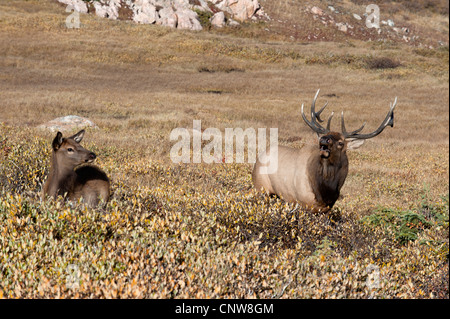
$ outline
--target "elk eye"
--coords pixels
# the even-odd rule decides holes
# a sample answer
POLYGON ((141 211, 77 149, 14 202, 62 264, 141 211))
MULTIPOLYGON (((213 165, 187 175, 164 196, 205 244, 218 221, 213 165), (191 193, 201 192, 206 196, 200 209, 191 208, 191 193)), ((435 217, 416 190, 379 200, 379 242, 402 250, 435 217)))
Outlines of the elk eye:
POLYGON ((69 151, 67 152, 71 152, 75 151, 71 148, 66 149, 69 151))
POLYGON ((344 143, 343 142, 339 142, 339 146, 342 146, 340 147, 344 146, 344 143))

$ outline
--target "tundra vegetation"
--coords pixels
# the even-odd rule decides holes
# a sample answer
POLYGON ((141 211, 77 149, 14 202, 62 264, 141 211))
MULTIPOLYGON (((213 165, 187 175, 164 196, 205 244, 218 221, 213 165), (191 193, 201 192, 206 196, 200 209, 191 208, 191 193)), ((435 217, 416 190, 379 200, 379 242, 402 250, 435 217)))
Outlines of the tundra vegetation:
MULTIPOLYGON (((421 47, 401 40, 352 37, 334 28, 329 29, 304 11, 297 1, 286 14, 282 1, 260 1, 272 21, 248 22, 232 28, 195 32, 102 19, 91 15, 80 15, 81 29, 67 29, 64 22, 68 14, 55 0, 10 1, 0 2, 0 297, 19 298, 448 298, 449 177, 448 46, 448 29, 448 11, 436 6, 429 10, 422 1, 411 3, 382 1, 381 12, 395 21, 403 21, 425 41, 421 47), (398 95, 395 125, 349 154, 349 172, 339 199, 328 214, 312 214, 294 205, 252 190, 252 164, 173 164, 169 159, 171 130, 178 127, 190 128, 194 120, 201 120, 204 127, 218 127, 222 132, 228 127, 278 127, 279 143, 297 149, 318 139, 301 120, 300 105, 309 101, 319 87, 333 110, 346 113, 346 127, 351 131, 367 121, 366 130, 374 130, 391 99, 398 95), (96 164, 103 169, 111 180, 111 197, 105 207, 90 208, 80 203, 66 203, 60 200, 39 201, 39 193, 49 171, 53 133, 37 128, 40 124, 69 113, 87 117, 100 128, 89 128, 82 146, 97 154, 96 164), (307 41, 307 33, 324 36, 323 41, 307 41), (375 284, 367 285, 376 274, 375 284), (295 22, 303 28, 290 28, 295 22)), ((364 1, 342 1, 335 9, 344 12, 345 6, 364 12, 364 1)), ((313 1, 326 10, 327 1, 313 1)))

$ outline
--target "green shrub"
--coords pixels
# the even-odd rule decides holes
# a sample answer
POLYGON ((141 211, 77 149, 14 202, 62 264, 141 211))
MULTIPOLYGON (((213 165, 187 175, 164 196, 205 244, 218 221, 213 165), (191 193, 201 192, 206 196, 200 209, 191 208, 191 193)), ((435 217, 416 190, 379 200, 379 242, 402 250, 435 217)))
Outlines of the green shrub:
POLYGON ((204 11, 197 9, 193 10, 197 13, 198 17, 198 19, 202 27, 207 30, 211 29, 211 22, 210 20, 213 14, 212 12, 204 11))
POLYGON ((421 203, 417 209, 413 211, 412 210, 404 211, 387 208, 379 208, 376 213, 367 216, 362 219, 363 223, 372 227, 382 227, 389 235, 394 237, 395 241, 400 245, 404 245, 409 242, 417 240, 419 233, 428 228, 440 226, 448 229, 448 194, 443 199, 443 204, 430 204, 426 198, 423 198, 421 203))

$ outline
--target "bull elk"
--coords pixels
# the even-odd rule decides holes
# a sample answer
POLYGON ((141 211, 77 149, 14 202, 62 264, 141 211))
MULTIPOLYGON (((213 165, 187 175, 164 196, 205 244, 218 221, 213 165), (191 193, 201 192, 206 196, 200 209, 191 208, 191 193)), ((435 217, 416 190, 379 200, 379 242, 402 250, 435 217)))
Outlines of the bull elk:
POLYGON ((93 207, 98 205, 101 200, 105 202, 109 200, 110 192, 109 194, 110 183, 106 174, 98 167, 91 165, 81 165, 92 163, 96 157, 94 153, 84 148, 79 144, 86 132, 82 130, 72 136, 63 139, 62 133, 58 132, 52 143, 52 161, 49 175, 42 189, 42 198, 44 199, 48 196, 56 198, 59 194, 72 201, 82 198, 89 206, 93 207))
POLYGON ((263 189, 270 194, 280 196, 286 201, 299 203, 302 208, 315 212, 327 212, 332 208, 339 196, 348 172, 348 158, 346 152, 361 146, 365 140, 377 136, 388 126, 394 127, 394 111, 397 101, 396 97, 390 109, 382 123, 375 131, 365 134, 360 134, 364 127, 365 123, 357 130, 348 132, 345 127, 343 111, 341 115, 341 133, 330 130, 330 125, 334 112, 330 115, 326 127, 322 127, 323 120, 319 117, 327 105, 327 102, 319 111, 315 111, 315 104, 320 90, 318 90, 311 105, 311 121, 308 120, 304 113, 302 103, 301 114, 304 121, 319 137, 318 145, 306 145, 300 149, 296 149, 283 146, 279 146, 278 153, 267 151, 260 156, 254 166, 252 174, 252 178, 255 188, 259 190, 263 189), (267 173, 267 164, 275 160, 279 168, 273 173, 267 173))

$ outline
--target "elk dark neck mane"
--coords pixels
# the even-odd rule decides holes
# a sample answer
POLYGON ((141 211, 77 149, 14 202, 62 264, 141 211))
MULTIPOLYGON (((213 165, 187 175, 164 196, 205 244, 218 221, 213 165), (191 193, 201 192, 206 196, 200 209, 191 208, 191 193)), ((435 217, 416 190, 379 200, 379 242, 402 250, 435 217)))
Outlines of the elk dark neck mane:
POLYGON ((336 161, 321 158, 320 160, 312 161, 310 163, 311 172, 316 175, 311 180, 311 185, 316 198, 317 202, 325 206, 332 207, 339 197, 341 188, 347 175, 348 169, 348 160, 346 156, 336 161))

